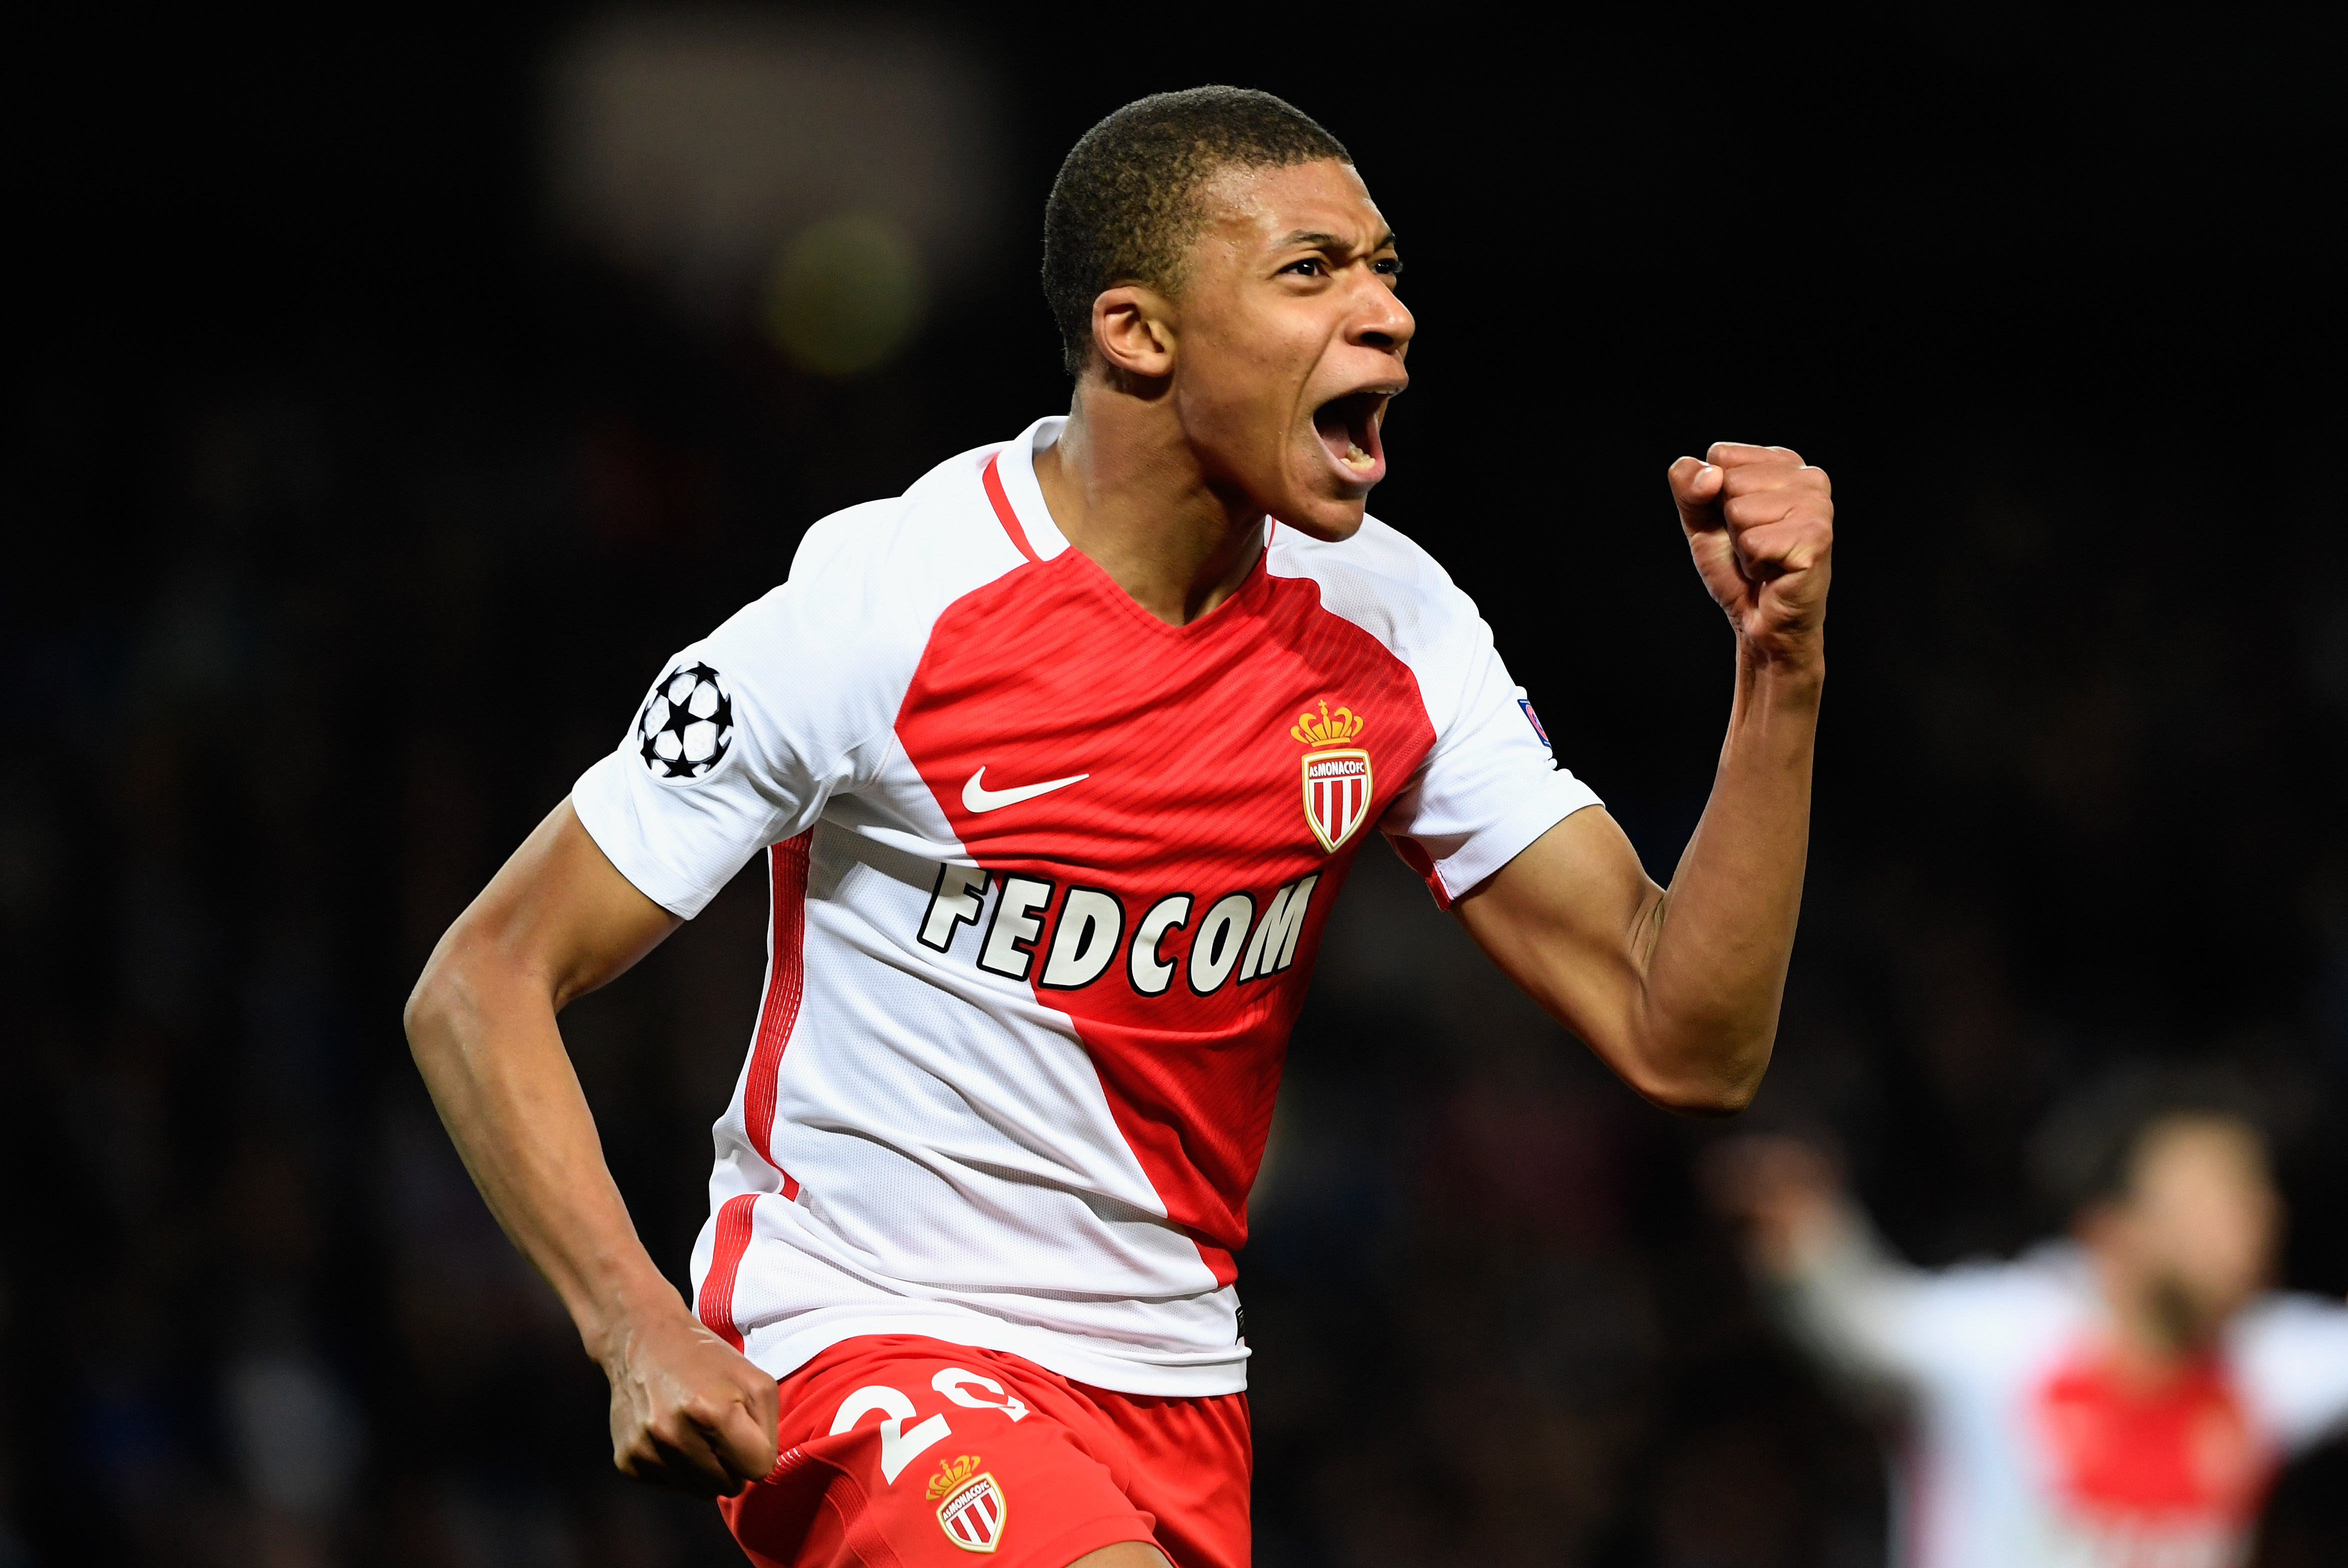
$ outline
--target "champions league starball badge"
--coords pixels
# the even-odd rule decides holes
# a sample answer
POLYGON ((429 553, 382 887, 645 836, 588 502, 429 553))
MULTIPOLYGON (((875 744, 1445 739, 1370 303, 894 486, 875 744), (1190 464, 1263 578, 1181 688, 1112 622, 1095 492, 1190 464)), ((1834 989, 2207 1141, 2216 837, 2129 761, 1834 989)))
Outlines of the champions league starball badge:
POLYGON ((727 755, 735 733, 731 694, 719 672, 704 662, 677 665, 654 686, 640 714, 636 730, 639 754, 647 770, 664 783, 687 784, 707 777, 727 755))

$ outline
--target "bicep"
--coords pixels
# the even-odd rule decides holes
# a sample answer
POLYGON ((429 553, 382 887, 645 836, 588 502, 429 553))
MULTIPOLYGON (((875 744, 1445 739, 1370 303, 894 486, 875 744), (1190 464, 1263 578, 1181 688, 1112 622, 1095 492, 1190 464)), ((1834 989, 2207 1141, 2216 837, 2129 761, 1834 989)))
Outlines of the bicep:
POLYGON ((1643 947, 1649 943, 1664 892, 1643 872, 1636 852, 1619 825, 1602 807, 1591 805, 1563 819, 1453 906, 1455 916, 1504 974, 1637 1087, 1628 1047, 1643 990, 1643 947))
POLYGON ((454 956, 488 962, 510 974, 526 975, 543 987, 555 1008, 618 977, 683 923, 680 918, 645 894, 618 871, 586 830, 568 798, 525 840, 456 924, 443 946, 454 956))

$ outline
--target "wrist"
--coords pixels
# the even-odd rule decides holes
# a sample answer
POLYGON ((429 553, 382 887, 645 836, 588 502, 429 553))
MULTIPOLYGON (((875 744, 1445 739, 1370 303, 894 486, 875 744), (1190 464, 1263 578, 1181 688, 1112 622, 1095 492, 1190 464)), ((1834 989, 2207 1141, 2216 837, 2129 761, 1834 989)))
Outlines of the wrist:
POLYGON ((610 1282, 571 1304, 572 1315, 587 1355, 608 1371, 624 1360, 633 1341, 646 1326, 664 1318, 688 1314, 689 1309, 674 1285, 647 1264, 643 1271, 610 1282))
POLYGON ((1822 690, 1826 664, 1822 644, 1810 639, 1797 646, 1766 645, 1739 636, 1737 644, 1737 665, 1740 684, 1790 696, 1808 696, 1813 698, 1822 690))

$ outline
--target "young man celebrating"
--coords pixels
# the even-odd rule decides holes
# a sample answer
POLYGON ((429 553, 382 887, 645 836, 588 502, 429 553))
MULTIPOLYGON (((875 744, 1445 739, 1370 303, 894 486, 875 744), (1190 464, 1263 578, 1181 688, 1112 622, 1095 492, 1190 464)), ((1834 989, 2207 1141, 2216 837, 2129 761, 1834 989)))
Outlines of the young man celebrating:
POLYGON ((1591 792, 1560 769, 1473 606, 1423 551, 1363 511, 1386 464, 1379 429, 1413 335, 1394 237, 1338 141, 1287 103, 1257 92, 1211 88, 1139 100, 1091 129, 1068 156, 1047 204, 1045 278, 1076 386, 1071 413, 938 466, 901 497, 850 509, 808 531, 788 580, 671 663, 615 753, 591 769, 441 941, 408 1008, 409 1037, 447 1124, 499 1221, 559 1292, 611 1381, 614 1462, 632 1476, 714 1495, 759 1564, 943 1564, 980 1553, 1025 1568, 1227 1568, 1248 1562, 1251 1456, 1234 1265, 1289 1033, 1332 901, 1370 829, 1385 835, 1507 973, 1651 1100, 1684 1111, 1730 1112, 1750 1099, 1767 1061, 1800 899, 1831 534, 1827 479, 1785 449, 1724 444, 1669 472, 1696 567, 1736 633, 1735 703, 1712 801, 1668 891, 1655 886, 1591 792), (774 904, 765 1002, 742 1078, 724 1119, 689 1311, 646 1255, 608 1174, 555 1016, 654 947, 764 849, 774 904))

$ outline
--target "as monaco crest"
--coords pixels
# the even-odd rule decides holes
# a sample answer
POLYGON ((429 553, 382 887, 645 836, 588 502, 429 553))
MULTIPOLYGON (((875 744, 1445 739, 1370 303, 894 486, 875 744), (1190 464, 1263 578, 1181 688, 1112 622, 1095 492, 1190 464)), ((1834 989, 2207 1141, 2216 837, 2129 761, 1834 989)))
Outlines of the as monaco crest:
POLYGON ((1334 852, 1346 841, 1366 817, 1374 790, 1369 752, 1340 744, 1356 738, 1365 726, 1363 719, 1343 705, 1332 713, 1323 698, 1319 715, 1303 712, 1291 732, 1293 738, 1315 748, 1302 758, 1304 813, 1310 827, 1326 851, 1334 852))
POLYGON ((958 1548, 973 1553, 992 1553, 998 1550, 1007 1519, 1007 1499, 990 1472, 973 1473, 981 1462, 977 1456, 966 1455, 942 1463, 939 1474, 929 1481, 928 1496, 943 1499, 937 1511, 938 1521, 948 1540, 958 1548))

